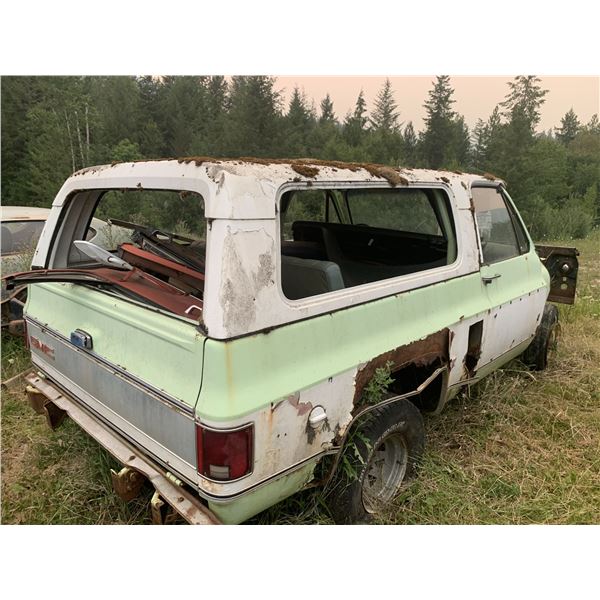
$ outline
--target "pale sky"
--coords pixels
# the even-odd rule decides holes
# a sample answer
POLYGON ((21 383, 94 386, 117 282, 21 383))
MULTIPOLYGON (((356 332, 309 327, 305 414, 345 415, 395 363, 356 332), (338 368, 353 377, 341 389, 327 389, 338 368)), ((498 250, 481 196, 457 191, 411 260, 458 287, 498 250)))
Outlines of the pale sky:
MULTIPOLYGON (((386 77, 372 76, 341 77, 335 76, 277 76, 276 90, 282 90, 286 110, 295 85, 304 90, 308 98, 313 99, 318 112, 321 101, 329 91, 336 116, 340 121, 353 108, 361 88, 363 89, 369 112, 386 77)), ((542 108, 538 131, 546 130, 560 125, 561 118, 572 107, 582 123, 587 123, 594 113, 600 112, 600 78, 575 76, 550 77, 540 76, 543 88, 549 90, 542 108)), ((471 129, 479 118, 487 119, 495 106, 503 100, 509 89, 507 84, 514 76, 451 76, 451 84, 455 91, 453 109, 465 117, 466 122, 471 129)), ((412 119, 416 131, 422 130, 425 112, 423 104, 436 76, 409 76, 395 77, 389 76, 400 113, 400 121, 405 124, 412 119)))

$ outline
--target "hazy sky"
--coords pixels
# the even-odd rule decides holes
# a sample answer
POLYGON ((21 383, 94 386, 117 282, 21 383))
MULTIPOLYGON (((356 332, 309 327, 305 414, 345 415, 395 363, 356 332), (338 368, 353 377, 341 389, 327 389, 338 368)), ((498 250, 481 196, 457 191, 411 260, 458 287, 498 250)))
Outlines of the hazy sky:
MULTIPOLYGON (((368 76, 361 77, 311 76, 277 76, 276 89, 284 91, 283 96, 286 108, 295 85, 304 90, 309 99, 314 99, 316 109, 328 91, 334 104, 334 110, 338 119, 343 119, 347 112, 353 110, 359 91, 363 89, 368 108, 372 109, 374 100, 386 77, 368 76)), ((600 112, 600 78, 575 76, 553 77, 541 77, 543 88, 549 90, 542 108, 538 130, 546 130, 560 125, 561 118, 572 107, 582 123, 587 123, 594 113, 600 112)), ((486 120, 496 105, 503 100, 509 89, 507 83, 513 76, 500 77, 451 76, 451 84, 455 91, 453 108, 465 117, 467 123, 471 128, 479 118, 486 120)), ((400 113, 400 121, 406 123, 412 120, 416 130, 422 129, 425 112, 423 105, 435 77, 431 76, 390 77, 400 113)))

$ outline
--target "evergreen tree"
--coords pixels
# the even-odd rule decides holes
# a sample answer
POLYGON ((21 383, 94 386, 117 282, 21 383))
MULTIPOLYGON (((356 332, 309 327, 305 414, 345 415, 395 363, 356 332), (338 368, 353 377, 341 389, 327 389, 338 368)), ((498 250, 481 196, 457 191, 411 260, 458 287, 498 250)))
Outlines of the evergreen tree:
POLYGON ((511 122, 516 119, 522 119, 528 126, 533 135, 536 125, 539 123, 541 106, 545 101, 545 96, 548 90, 544 90, 540 85, 541 81, 538 77, 531 75, 529 76, 516 76, 513 81, 508 83, 510 90, 501 104, 505 109, 505 115, 511 122))
POLYGON ((284 152, 286 156, 297 157, 305 157, 309 154, 308 149, 308 138, 312 130, 315 123, 315 116, 308 104, 304 94, 296 86, 293 92, 288 111, 284 121, 285 129, 285 148, 284 152))
POLYGON ((585 125, 584 129, 589 132, 595 134, 600 134, 600 122, 597 114, 594 114, 591 118, 589 122, 585 125))
POLYGON ((165 77, 163 95, 163 108, 166 120, 167 132, 165 136, 167 147, 167 155, 177 157, 191 154, 192 144, 200 132, 203 132, 206 122, 207 105, 206 78, 193 76, 165 77))
POLYGON ((224 76, 212 76, 204 80, 205 94, 205 111, 202 117, 202 123, 192 143, 192 154, 199 155, 222 156, 225 151, 224 138, 229 106, 228 85, 224 76))
POLYGON ((487 124, 480 118, 477 121, 472 133, 471 158, 470 164, 477 170, 483 170, 486 158, 487 149, 489 141, 489 129, 487 124))
POLYGON ((485 148, 485 155, 482 164, 479 168, 484 171, 495 173, 500 173, 499 165, 502 161, 504 144, 504 134, 506 127, 502 122, 500 108, 498 104, 493 110, 485 125, 485 129, 486 133, 485 138, 486 143, 485 148))
POLYGON ((351 115, 347 115, 344 124, 344 135, 346 140, 350 146, 359 146, 363 140, 368 119, 366 115, 367 110, 363 90, 361 90, 357 98, 354 110, 351 115))
POLYGON ((438 76, 427 100, 424 105, 426 112, 425 123, 426 127, 421 137, 421 148, 425 162, 430 168, 439 168, 448 163, 456 160, 456 157, 452 155, 453 151, 452 147, 455 143, 454 137, 459 129, 454 125, 456 116, 451 106, 455 101, 452 97, 454 91, 451 86, 449 76, 438 76))
POLYGON ((451 142, 447 156, 446 168, 454 170, 462 169, 468 164, 470 155, 470 131, 462 115, 457 115, 452 122, 453 126, 453 132, 451 138, 451 142))
POLYGON ((121 140, 126 139, 138 142, 141 129, 140 122, 144 117, 140 107, 140 97, 138 85, 134 77, 116 76, 118 77, 92 77, 90 94, 93 99, 98 115, 99 126, 95 136, 99 146, 97 154, 100 161, 111 161, 109 149, 121 140))
POLYGON ((417 144, 418 142, 412 121, 409 121, 404 130, 403 136, 404 156, 406 166, 411 167, 416 166, 417 156, 417 144))
POLYGON ((276 156, 280 154, 281 144, 280 139, 281 111, 280 107, 281 101, 279 92, 274 89, 275 79, 267 76, 234 76, 232 80, 229 101, 230 105, 223 143, 224 153, 228 156, 276 156))
POLYGON ((333 108, 333 103, 331 100, 329 93, 327 93, 325 97, 321 102, 320 107, 321 111, 321 115, 319 121, 321 124, 326 123, 335 123, 336 119, 333 108))
MULTIPOLYGON (((70 151, 69 139, 66 130, 66 123, 63 113, 51 106, 46 107, 40 104, 31 108, 28 112, 26 126, 29 132, 26 148, 26 160, 28 164, 27 168, 22 170, 19 176, 25 178, 24 183, 28 198, 27 205, 50 207, 55 196, 65 180, 73 171, 74 153, 70 151)), ((5 159, 3 154, 3 164, 5 159)))
POLYGON ((396 133, 400 126, 398 122, 399 114, 397 108, 397 104, 394 99, 393 92, 390 80, 386 79, 375 101, 375 106, 370 119, 371 127, 376 131, 384 131, 390 133, 396 133))

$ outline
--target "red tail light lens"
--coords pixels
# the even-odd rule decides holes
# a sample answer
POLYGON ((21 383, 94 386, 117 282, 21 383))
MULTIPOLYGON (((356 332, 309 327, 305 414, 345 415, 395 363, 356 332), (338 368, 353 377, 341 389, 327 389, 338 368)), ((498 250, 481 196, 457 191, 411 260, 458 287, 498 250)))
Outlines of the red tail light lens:
POLYGON ((196 428, 197 460, 197 467, 199 473, 211 479, 226 481, 238 479, 249 473, 252 467, 253 429, 252 424, 233 430, 220 430, 208 429, 197 423, 196 428))

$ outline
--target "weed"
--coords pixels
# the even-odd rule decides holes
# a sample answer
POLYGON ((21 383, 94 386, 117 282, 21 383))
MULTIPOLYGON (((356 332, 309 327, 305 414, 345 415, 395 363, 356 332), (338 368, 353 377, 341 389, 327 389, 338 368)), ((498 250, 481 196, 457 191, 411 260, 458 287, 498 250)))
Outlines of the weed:
POLYGON ((393 379, 391 376, 391 370, 393 366, 393 362, 387 361, 385 366, 377 368, 373 376, 364 389, 361 398, 361 404, 368 405, 372 405, 377 404, 385 398, 388 392, 388 388, 391 383, 393 383, 393 379))

